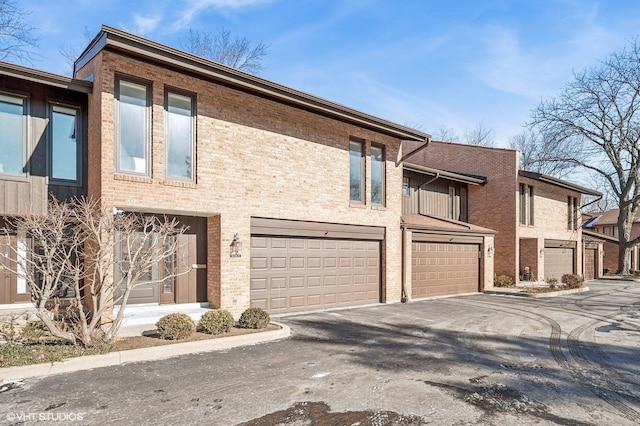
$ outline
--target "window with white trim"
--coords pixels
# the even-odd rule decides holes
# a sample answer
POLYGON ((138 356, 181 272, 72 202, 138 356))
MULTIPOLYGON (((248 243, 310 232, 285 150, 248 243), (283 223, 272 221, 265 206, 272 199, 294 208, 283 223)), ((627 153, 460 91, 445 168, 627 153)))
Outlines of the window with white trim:
POLYGON ((191 181, 194 180, 195 163, 194 162, 194 106, 193 97, 171 92, 167 92, 165 109, 166 115, 166 176, 170 179, 187 180, 191 181))

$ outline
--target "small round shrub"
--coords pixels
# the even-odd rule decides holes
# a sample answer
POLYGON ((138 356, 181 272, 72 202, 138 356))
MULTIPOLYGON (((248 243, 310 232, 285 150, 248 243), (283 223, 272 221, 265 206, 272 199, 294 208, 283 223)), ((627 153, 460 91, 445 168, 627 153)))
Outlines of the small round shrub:
POLYGON ((582 287, 584 280, 580 275, 574 274, 564 274, 561 278, 561 282, 564 283, 567 288, 578 288, 582 287))
POLYGON ((554 289, 558 287, 558 279, 556 278, 547 278, 546 281, 550 288, 554 289))
POLYGON ((196 330, 196 326, 193 320, 187 315, 183 313, 174 313, 163 316, 156 324, 158 336, 162 339, 171 340, 181 340, 190 337, 196 330))
POLYGON ((214 309, 203 314, 198 323, 198 330, 210 334, 222 334, 231 331, 234 325, 234 320, 232 315, 228 310, 218 309, 214 309))
POLYGON ((504 275, 499 275, 494 277, 494 286, 497 287, 512 287, 514 283, 513 284, 513 280, 510 276, 504 275))
POLYGON ((239 321, 239 326, 243 328, 248 328, 259 329, 267 327, 270 321, 270 317, 267 312, 260 308, 249 308, 241 314, 239 321))

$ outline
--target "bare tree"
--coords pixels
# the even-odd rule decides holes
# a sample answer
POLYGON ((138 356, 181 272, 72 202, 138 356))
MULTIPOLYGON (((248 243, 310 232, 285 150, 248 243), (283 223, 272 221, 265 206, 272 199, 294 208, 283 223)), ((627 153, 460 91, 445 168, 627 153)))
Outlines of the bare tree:
POLYGON ((640 206, 640 46, 635 39, 621 50, 612 54, 597 66, 574 74, 574 78, 556 98, 542 101, 532 112, 530 125, 544 134, 553 135, 553 139, 561 146, 560 152, 572 153, 561 160, 593 172, 602 178, 615 198, 619 213, 617 226, 619 230, 619 251, 618 266, 619 272, 629 271, 630 266, 627 254, 640 241, 640 237, 631 239, 631 229, 634 218, 640 206))
POLYGON ((492 130, 484 125, 484 122, 480 121, 475 127, 465 129, 464 134, 464 140, 466 144, 480 146, 491 147, 495 146, 495 139, 492 130))
POLYGON ((459 136, 457 134, 453 128, 448 127, 444 126, 440 126, 435 136, 437 140, 448 142, 456 142, 460 140, 459 136))
MULTIPOLYGON (((70 70, 69 74, 71 74, 73 71, 74 64, 76 60, 82 52, 83 48, 79 45, 70 43, 65 41, 59 46, 58 51, 66 60, 68 64, 70 70)), ((85 26, 82 34, 84 39, 87 44, 92 40, 92 34, 88 27, 85 26)))
POLYGON ((230 30, 221 27, 216 33, 196 30, 190 28, 187 36, 182 42, 184 50, 194 54, 249 73, 258 74, 263 70, 262 61, 268 53, 269 45, 261 42, 255 45, 245 36, 241 37, 232 37, 230 30))
POLYGON ((38 38, 33 34, 35 29, 25 22, 25 18, 30 12, 20 8, 18 0, 0 0, 0 60, 16 60, 23 63, 31 63, 35 55, 34 49, 38 48, 38 38))
POLYGON ((13 219, 9 227, 2 230, 2 238, 11 238, 17 229, 29 237, 31 249, 22 242, 4 245, 11 249, 0 256, 1 265, 27 283, 37 315, 55 337, 70 342, 89 346, 113 340, 118 332, 129 297, 134 289, 142 285, 157 284, 187 271, 186 266, 173 261, 174 267, 160 276, 147 273, 151 268, 175 258, 181 234, 186 230, 173 220, 127 213, 116 214, 100 205, 98 201, 76 199, 66 203, 51 201, 46 214, 41 216, 29 215, 13 219), (69 301, 69 306, 62 306, 59 300, 64 297, 69 301), (115 305, 121 305, 116 315, 112 315, 115 305), (115 247, 122 251, 120 257, 114 254, 115 247))
POLYGON ((549 175, 561 178, 565 178, 575 169, 575 165, 566 163, 563 159, 571 155, 570 153, 562 152, 563 145, 558 143, 550 136, 542 135, 531 130, 517 134, 511 137, 509 141, 509 147, 520 152, 520 169, 549 175))

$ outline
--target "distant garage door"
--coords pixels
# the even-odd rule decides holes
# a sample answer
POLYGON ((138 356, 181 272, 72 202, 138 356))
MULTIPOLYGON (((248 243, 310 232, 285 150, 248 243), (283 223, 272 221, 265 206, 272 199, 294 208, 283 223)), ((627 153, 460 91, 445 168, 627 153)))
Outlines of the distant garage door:
POLYGON ((598 250, 595 248, 586 248, 584 256, 585 256, 584 261, 584 280, 592 280, 596 278, 596 270, 597 260, 596 262, 598 250))
POLYGON ((419 298, 435 296, 452 295, 479 291, 479 256, 480 244, 474 244, 435 242, 414 242, 412 244, 412 263, 411 278, 412 298, 419 298))
MULTIPOLYGON (((380 241, 376 239, 367 239, 328 238, 331 234, 338 236, 351 233, 336 231, 335 225, 312 224, 306 223, 306 227, 312 229, 281 229, 281 233, 291 233, 314 234, 317 227, 335 230, 319 232, 327 238, 312 236, 257 235, 257 233, 273 230, 262 227, 252 227, 251 248, 251 306, 263 308, 271 313, 283 313, 381 302, 381 262, 380 241)), ((305 227, 298 223, 293 223, 294 226, 305 227)), ((358 233, 352 235, 357 238, 358 233)))
POLYGON ((545 278, 547 279, 552 278, 561 279, 562 275, 574 273, 574 248, 558 247, 545 247, 544 252, 544 262, 545 278))

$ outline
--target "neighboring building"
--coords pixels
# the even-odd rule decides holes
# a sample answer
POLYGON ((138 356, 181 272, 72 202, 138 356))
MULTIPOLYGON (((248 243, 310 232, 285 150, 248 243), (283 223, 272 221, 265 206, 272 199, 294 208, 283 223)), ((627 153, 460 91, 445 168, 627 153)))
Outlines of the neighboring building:
POLYGON ((486 178, 458 174, 405 162, 402 189, 402 227, 404 231, 404 251, 405 265, 404 286, 405 294, 412 299, 435 296, 444 296, 477 292, 493 286, 493 255, 494 231, 477 226, 468 224, 468 198, 469 186, 477 186, 486 184, 486 178))
MULTIPOLYGON (((470 176, 486 176, 487 184, 468 186, 468 223, 497 231, 495 238, 494 270, 497 275, 507 275, 513 277, 517 282, 524 278, 525 268, 529 269, 532 280, 559 279, 566 273, 583 274, 583 252, 581 228, 579 220, 582 194, 601 195, 596 191, 562 180, 541 174, 519 170, 519 153, 515 150, 467 145, 434 141, 426 148, 410 157, 410 162, 426 167, 435 167, 470 176)), ((418 145, 407 143, 404 148, 404 155, 409 154, 418 145)))
POLYGON ((89 119, 88 160, 92 170, 88 180, 88 196, 100 197, 103 205, 127 212, 167 215, 190 227, 180 253, 194 269, 171 282, 137 288, 129 303, 176 303, 205 302, 237 314, 252 305, 277 313, 401 300, 402 264, 402 167, 399 162, 402 140, 425 144, 429 135, 348 108, 107 26, 103 28, 75 63, 75 77, 94 82, 88 102, 89 119))
MULTIPOLYGON (((608 272, 615 273, 618 269, 619 243, 618 238, 619 232, 617 223, 619 213, 619 209, 611 209, 604 212, 587 213, 583 215, 583 232, 601 239, 605 241, 604 254, 604 269, 608 272)), ((628 256, 631 270, 636 270, 640 269, 640 248, 636 246, 630 250, 628 256)), ((632 225, 630 238, 634 239, 640 236, 640 212, 637 213, 632 225)))
MULTIPOLYGON (((92 92, 92 83, 52 74, 0 61, 0 228, 9 227, 8 218, 27 214, 42 214, 46 211, 49 198, 54 197, 61 201, 73 196, 87 195, 87 157, 87 94, 92 92)), ((0 266, 0 305, 17 306, 24 303, 30 305, 30 289, 25 281, 0 266)), ((0 238, 0 253, 8 255, 15 261, 15 252, 32 250, 30 239, 22 229, 12 229, 10 238, 0 238)))

